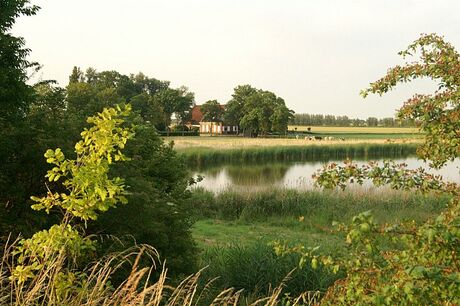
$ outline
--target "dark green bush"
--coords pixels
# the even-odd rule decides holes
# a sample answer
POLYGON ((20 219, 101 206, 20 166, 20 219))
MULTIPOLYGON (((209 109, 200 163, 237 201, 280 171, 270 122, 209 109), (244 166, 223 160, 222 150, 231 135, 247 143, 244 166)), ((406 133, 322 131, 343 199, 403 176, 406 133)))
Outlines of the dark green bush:
POLYGON ((91 225, 89 230, 93 233, 113 235, 121 239, 124 245, 108 240, 103 246, 104 250, 122 250, 134 244, 150 244, 160 252, 160 259, 167 261, 170 274, 174 275, 183 274, 187 275, 196 271, 196 258, 197 250, 190 231, 192 223, 183 204, 190 194, 186 189, 188 185, 188 173, 181 158, 177 156, 171 145, 164 144, 153 128, 144 126, 137 129, 136 138, 128 143, 125 151, 127 156, 132 157, 131 161, 117 165, 113 174, 124 177, 130 193, 128 197, 128 204, 107 212, 91 225), (108 248, 109 243, 112 247, 108 248))

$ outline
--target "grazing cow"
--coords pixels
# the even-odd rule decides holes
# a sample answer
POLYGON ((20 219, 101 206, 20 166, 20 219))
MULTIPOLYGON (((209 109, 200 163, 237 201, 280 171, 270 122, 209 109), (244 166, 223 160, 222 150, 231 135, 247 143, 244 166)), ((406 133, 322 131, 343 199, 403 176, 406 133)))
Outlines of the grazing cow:
POLYGON ((322 137, 320 136, 314 136, 314 139, 317 140, 322 140, 322 137))

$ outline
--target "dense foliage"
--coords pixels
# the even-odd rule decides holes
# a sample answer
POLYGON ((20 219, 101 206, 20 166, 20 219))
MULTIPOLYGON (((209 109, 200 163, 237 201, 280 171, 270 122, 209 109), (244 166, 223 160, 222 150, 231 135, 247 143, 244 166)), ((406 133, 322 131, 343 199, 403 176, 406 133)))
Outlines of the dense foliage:
POLYGON ((201 106, 200 110, 203 115, 203 121, 214 122, 221 122, 223 118, 224 112, 224 108, 216 101, 218 100, 210 100, 201 105, 201 106))
MULTIPOLYGON (((123 107, 106 108, 95 116, 88 118, 88 123, 93 124, 81 133, 82 138, 75 146, 76 159, 66 158, 61 149, 49 150, 45 153, 46 160, 55 166, 47 173, 47 181, 59 190, 50 189, 44 197, 32 197, 34 209, 48 212, 57 209, 63 214, 59 224, 54 225, 47 229, 37 232, 30 238, 8 243, 1 255, 0 268, 0 304, 27 305, 177 305, 186 300, 200 300, 195 297, 198 274, 190 278, 177 287, 166 286, 166 270, 159 271, 157 279, 152 277, 158 253, 148 245, 140 248, 129 248, 125 251, 104 257, 94 257, 96 249, 99 243, 94 240, 96 236, 84 234, 84 226, 77 221, 96 220, 103 213, 121 203, 126 203, 126 185, 124 179, 110 175, 110 170, 116 162, 128 160, 122 152, 128 140, 134 136, 134 128, 126 120, 132 108, 128 105, 123 107), (117 271, 129 265, 129 273, 117 284, 117 271), (143 266, 144 261, 148 259, 148 267, 143 266), (58 188, 61 181, 64 188, 58 188)), ((238 298, 228 291, 228 297, 218 296, 215 300, 238 298)))
POLYGON ((74 67, 67 87, 69 111, 77 115, 79 119, 84 118, 99 110, 101 106, 106 106, 111 103, 124 102, 130 102, 134 110, 141 116, 144 121, 149 123, 159 130, 165 130, 171 123, 171 118, 174 113, 183 122, 187 121, 189 117, 191 108, 194 101, 194 95, 183 87, 177 89, 169 88, 169 81, 161 81, 154 78, 150 78, 141 73, 136 75, 132 74, 128 76, 121 74, 116 71, 108 71, 98 72, 92 68, 88 68, 84 74, 79 68, 74 67))
POLYGON ((173 89, 169 87, 169 82, 147 77, 141 73, 127 76, 114 71, 98 72, 91 68, 84 72, 74 66, 67 88, 57 87, 54 81, 44 81, 32 86, 26 84, 29 67, 36 67, 25 58, 30 51, 25 48, 23 40, 8 33, 17 16, 34 14, 38 9, 27 1, 1 1, 0 18, 1 39, 0 44, 0 95, 1 99, 0 112, 0 233, 0 246, 6 241, 10 233, 15 237, 20 234, 27 238, 37 231, 48 228, 60 220, 59 209, 50 209, 50 216, 32 211, 30 195, 45 196, 50 188, 62 193, 63 187, 53 181, 47 183, 45 176, 48 167, 41 154, 51 147, 59 147, 65 156, 76 159, 77 155, 73 149, 81 130, 88 127, 85 123, 87 117, 119 103, 131 102, 133 110, 126 120, 135 126, 136 138, 127 143, 125 150, 131 159, 130 163, 112 167, 109 176, 124 177, 129 185, 128 204, 120 211, 110 210, 104 218, 88 222, 88 233, 112 235, 125 244, 117 244, 112 240, 104 239, 104 244, 98 246, 97 251, 101 256, 109 251, 123 249, 137 243, 147 243, 156 246, 162 259, 168 259, 170 271, 174 273, 188 273, 193 270, 196 251, 190 232, 190 224, 186 213, 182 208, 182 203, 188 196, 187 187, 189 182, 187 170, 170 144, 164 144, 155 129, 163 129, 173 113, 177 116, 187 113, 194 96, 183 88, 173 89), (171 99, 163 100, 158 96, 165 91, 177 93, 171 99))
POLYGON ((226 123, 230 125, 236 125, 240 126, 244 134, 250 136, 256 136, 260 134, 265 135, 270 132, 285 133, 289 122, 293 116, 293 111, 287 108, 283 99, 277 96, 272 92, 254 88, 249 85, 236 86, 232 95, 232 99, 226 104, 225 119, 226 123))
MULTIPOLYGON (((10 32, 16 18, 22 15, 34 15, 39 7, 31 5, 29 1, 17 0, 0 1, 0 149, 0 244, 5 235, 16 226, 16 228, 30 233, 28 224, 37 222, 36 218, 31 217, 27 223, 15 224, 15 220, 23 220, 27 216, 31 216, 29 208, 19 204, 27 200, 34 189, 40 185, 41 175, 38 180, 34 175, 34 171, 44 173, 44 168, 42 164, 36 162, 42 158, 35 153, 38 148, 42 153, 45 148, 40 140, 46 133, 37 126, 45 120, 34 115, 28 116, 29 109, 34 102, 34 88, 26 83, 29 78, 30 69, 35 69, 37 64, 29 61, 27 57, 30 52, 25 46, 23 38, 13 36, 10 32)), ((48 99, 42 92, 37 95, 37 100, 48 99)))
POLYGON ((0 2, 0 99, 1 103, 0 110, 0 124, 12 123, 12 121, 21 119, 27 111, 32 95, 32 88, 26 84, 28 77, 26 69, 35 67, 38 65, 27 60, 27 56, 31 51, 25 47, 23 38, 13 36, 10 31, 15 23, 15 19, 21 15, 35 15, 39 8, 29 4, 29 1, 21 0, 8 0, 0 2))
MULTIPOLYGON (((73 270, 71 259, 77 260, 85 253, 94 249, 94 242, 83 236, 73 227, 74 217, 85 221, 96 220, 99 214, 118 204, 127 202, 124 180, 118 177, 109 178, 109 166, 116 161, 122 161, 126 159, 120 150, 124 148, 128 139, 134 136, 131 128, 122 126, 124 117, 130 113, 130 107, 123 109, 105 109, 96 116, 88 118, 88 123, 95 125, 81 133, 82 140, 76 143, 75 147, 76 159, 67 159, 60 148, 47 150, 45 154, 46 161, 54 166, 46 175, 50 183, 61 181, 65 188, 63 192, 49 190, 45 197, 32 197, 34 210, 44 210, 48 213, 53 209, 57 208, 62 209, 64 215, 60 224, 53 225, 50 229, 37 232, 31 238, 21 240, 17 252, 19 256, 10 280, 20 284, 36 277, 35 273, 43 269, 49 269, 53 259, 59 254, 66 254, 68 268, 60 272, 63 278, 85 278, 85 275, 77 275, 73 270)), ((71 289, 63 284, 54 284, 56 293, 58 300, 68 294, 72 294, 71 289)), ((69 283, 70 287, 79 286, 69 283)), ((52 282, 48 286, 54 286, 52 282)))

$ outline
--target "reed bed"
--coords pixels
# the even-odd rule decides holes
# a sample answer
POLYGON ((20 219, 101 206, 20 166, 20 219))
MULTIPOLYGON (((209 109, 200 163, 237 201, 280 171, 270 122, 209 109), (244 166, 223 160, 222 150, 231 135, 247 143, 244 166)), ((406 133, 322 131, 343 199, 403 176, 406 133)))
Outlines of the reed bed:
POLYGON ((251 147, 227 150, 203 148, 190 148, 179 152, 190 166, 194 167, 198 167, 202 165, 237 162, 285 161, 307 161, 311 160, 316 161, 341 160, 349 158, 353 159, 360 158, 396 158, 407 157, 415 154, 417 145, 412 143, 400 143, 378 144, 360 143, 358 144, 336 144, 324 145, 261 147, 251 147))
POLYGON ((230 287, 241 291, 241 298, 245 304, 249 304, 263 297, 269 296, 276 284, 283 283, 281 294, 282 298, 285 294, 298 297, 306 292, 315 293, 319 299, 328 288, 338 279, 345 275, 341 273, 335 274, 323 268, 313 269, 307 262, 302 269, 297 269, 301 257, 297 254, 291 254, 277 257, 271 245, 263 241, 258 241, 250 245, 234 244, 225 247, 217 246, 205 249, 202 255, 202 262, 208 266, 203 272, 204 279, 211 278, 217 278, 209 289, 219 291, 223 288, 230 287))
POLYGON ((426 195, 386 189, 355 189, 348 191, 328 191, 316 190, 300 191, 289 189, 276 189, 245 193, 229 190, 217 194, 199 188, 195 189, 189 202, 190 208, 196 219, 207 218, 227 220, 238 220, 250 222, 259 221, 264 221, 272 217, 280 218, 285 217, 303 217, 303 222, 309 222, 324 226, 330 227, 332 221, 347 221, 360 212, 368 210, 373 210, 376 220, 380 222, 386 222, 407 219, 418 221, 423 221, 432 216, 436 215, 448 202, 449 198, 436 195, 426 195))

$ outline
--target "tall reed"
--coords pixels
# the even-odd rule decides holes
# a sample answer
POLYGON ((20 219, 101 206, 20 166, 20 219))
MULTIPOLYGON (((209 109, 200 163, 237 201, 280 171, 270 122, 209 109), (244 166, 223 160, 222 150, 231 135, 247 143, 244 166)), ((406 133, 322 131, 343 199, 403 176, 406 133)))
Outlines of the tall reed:
POLYGON ((340 191, 321 191, 315 190, 301 191, 286 189, 275 189, 256 192, 241 193, 228 190, 216 195, 201 188, 197 188, 193 192, 188 204, 193 215, 197 218, 214 218, 226 220, 263 221, 273 217, 279 218, 284 217, 304 217, 304 221, 329 226, 334 221, 347 221, 353 216, 360 212, 372 209, 378 221, 385 222, 403 219, 413 219, 417 221, 422 221, 440 211, 448 201, 448 197, 441 197, 433 195, 412 194, 385 189, 377 190, 356 190, 344 192, 340 191))
POLYGON ((305 292, 325 292, 334 281, 343 276, 343 273, 333 274, 332 272, 322 268, 313 269, 308 262, 301 270, 297 268, 301 257, 296 254, 291 254, 284 256, 277 256, 272 247, 264 241, 258 241, 250 245, 233 244, 225 247, 217 246, 205 249, 202 256, 203 261, 208 266, 203 272, 205 278, 217 278, 210 288, 219 291, 223 288, 231 287, 242 291, 241 296, 248 304, 262 297, 270 295, 273 288, 279 283, 283 283, 282 295, 289 294, 292 296, 298 296, 305 292))
POLYGON ((236 149, 220 150, 214 150, 207 148, 189 148, 179 152, 191 167, 198 167, 204 165, 233 162, 250 162, 275 160, 276 161, 304 161, 308 160, 323 161, 343 159, 350 158, 354 159, 359 158, 387 158, 406 157, 415 154, 416 148, 416 144, 399 144, 395 143, 383 144, 362 144, 351 144, 319 145, 298 146, 260 147, 253 147, 236 149))

